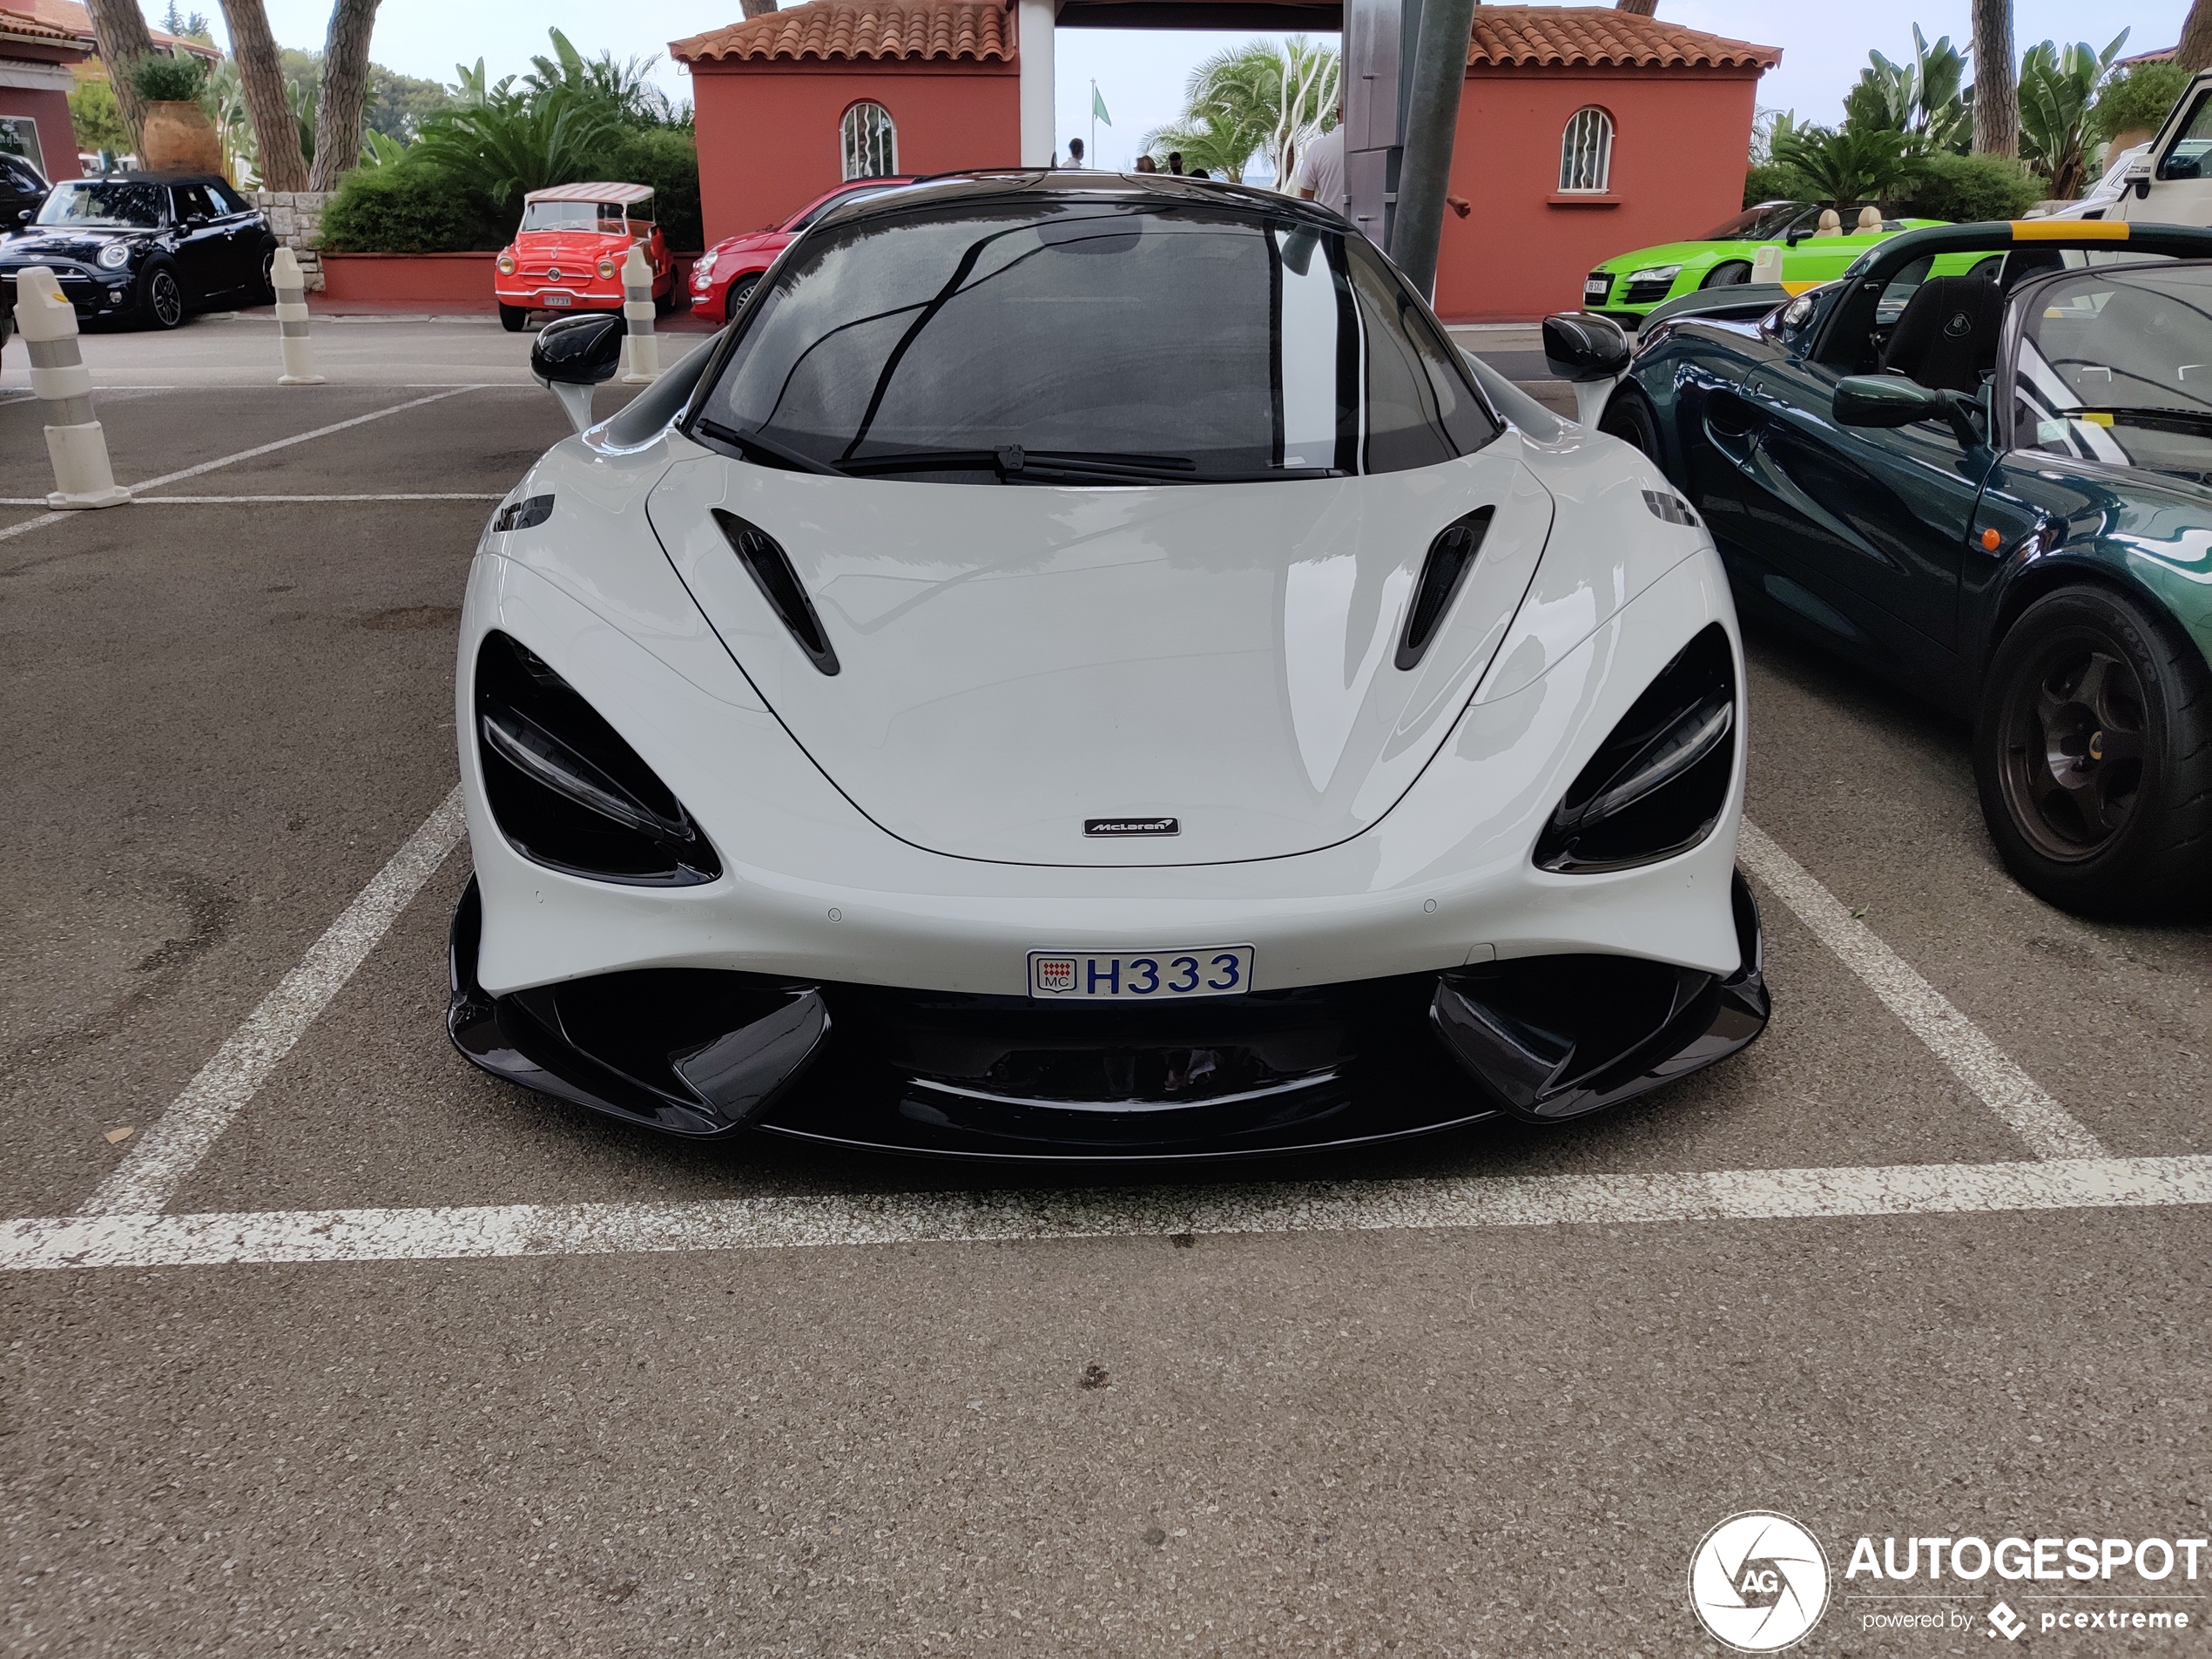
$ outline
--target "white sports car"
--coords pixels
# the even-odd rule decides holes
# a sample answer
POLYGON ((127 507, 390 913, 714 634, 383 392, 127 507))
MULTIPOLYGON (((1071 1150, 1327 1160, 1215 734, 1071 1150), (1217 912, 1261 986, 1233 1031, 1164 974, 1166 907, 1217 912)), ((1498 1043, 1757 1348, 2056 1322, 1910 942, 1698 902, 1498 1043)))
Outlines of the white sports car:
MULTIPOLYGON (((1636 450, 1555 418, 1452 346, 1424 301, 1366 240, 1314 204, 1180 178, 1011 172, 938 179, 831 212, 785 253, 736 321, 619 414, 550 449, 494 516, 475 558, 462 624, 455 706, 475 874, 453 921, 451 1035, 485 1070, 640 1124, 701 1137, 752 1130, 881 1149, 989 1157, 1177 1158, 1335 1147, 1436 1130, 1500 1112, 1549 1122, 1619 1102, 1735 1052, 1765 1025, 1757 911, 1732 862, 1743 785, 1743 663, 1726 578, 1703 523, 1636 450)), ((533 363, 576 413, 614 368, 621 320, 587 316, 547 328, 533 363)))

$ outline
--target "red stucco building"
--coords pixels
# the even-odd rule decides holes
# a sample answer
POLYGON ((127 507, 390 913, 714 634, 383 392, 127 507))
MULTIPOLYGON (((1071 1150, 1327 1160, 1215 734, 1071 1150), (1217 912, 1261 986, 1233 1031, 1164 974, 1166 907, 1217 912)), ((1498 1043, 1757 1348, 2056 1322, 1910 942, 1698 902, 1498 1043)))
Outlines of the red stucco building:
POLYGON ((33 0, 18 0, 16 5, 0 3, 0 147, 26 157, 50 179, 78 177, 80 170, 67 98, 75 84, 72 68, 91 57, 95 45, 89 21, 43 16, 33 0))
MULTIPOLYGON (((1698 234, 1740 209, 1757 81, 1781 52, 1606 7, 1483 5, 1477 9, 1454 153, 1453 192, 1474 204, 1470 218, 1446 219, 1436 295, 1439 312, 1451 320, 1516 320, 1575 307, 1589 266, 1623 251, 1698 234)), ((778 222, 847 176, 1017 165, 1021 153, 1021 28, 1043 8, 995 0, 813 0, 671 45, 693 76, 707 240, 778 222)))

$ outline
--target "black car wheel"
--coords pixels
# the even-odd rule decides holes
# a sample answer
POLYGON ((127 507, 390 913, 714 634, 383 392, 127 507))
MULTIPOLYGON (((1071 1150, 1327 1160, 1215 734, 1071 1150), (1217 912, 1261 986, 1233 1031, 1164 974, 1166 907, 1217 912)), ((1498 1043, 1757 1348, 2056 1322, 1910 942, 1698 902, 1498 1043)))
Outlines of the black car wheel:
POLYGON ((2053 593, 2032 605, 1999 645, 1985 684, 1975 745, 1977 778, 1986 820, 2005 862, 2023 885, 2060 908, 2100 914, 2162 913, 2202 902, 2212 881, 2212 674, 2197 648, 2125 597, 2101 588, 2078 587, 2053 593))
POLYGON ((275 246, 266 248, 260 260, 258 286, 250 303, 259 305, 273 305, 278 300, 273 276, 275 246))
POLYGON ((1644 396, 1631 387, 1623 387, 1613 395, 1598 423, 1599 430, 1631 444, 1658 466, 1665 465, 1656 416, 1644 396))
POLYGON ((529 314, 528 308, 500 303, 498 307, 499 315, 502 328, 509 333, 521 332, 524 327, 529 314))
POLYGON ((164 330, 173 329, 180 325, 185 316, 184 298, 173 270, 166 266, 156 266, 147 274, 145 280, 141 305, 141 317, 149 326, 164 330))
POLYGON ((1744 261, 1727 261, 1716 266, 1708 274, 1701 285, 1703 289, 1748 284, 1751 280, 1752 265, 1744 261))

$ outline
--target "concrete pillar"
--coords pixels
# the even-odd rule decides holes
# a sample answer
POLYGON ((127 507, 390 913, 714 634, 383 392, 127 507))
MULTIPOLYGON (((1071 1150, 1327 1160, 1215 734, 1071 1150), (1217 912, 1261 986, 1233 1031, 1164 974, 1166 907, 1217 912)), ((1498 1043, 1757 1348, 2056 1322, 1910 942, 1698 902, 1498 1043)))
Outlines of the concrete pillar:
POLYGON ((57 488, 46 497, 51 509, 91 509, 122 504, 130 495, 115 484, 103 428, 93 414, 90 371, 83 365, 77 316, 50 267, 31 265, 17 272, 15 318, 27 349, 33 392, 46 406, 44 435, 57 488))
POLYGON ((661 374, 657 336, 654 332, 655 314, 651 293, 652 273, 640 244, 633 243, 624 261, 621 272, 624 294, 623 311, 626 325, 623 347, 619 383, 635 385, 651 384, 661 374))
POLYGON ((1024 167, 1049 167, 1055 153, 1055 0, 1019 0, 1017 16, 1017 45, 1019 69, 1020 165, 1024 167))
POLYGON ((309 314, 304 300, 304 278, 295 253, 288 246, 277 248, 271 268, 271 282, 276 294, 275 312, 280 326, 282 371, 280 385, 310 385, 325 383, 325 378, 314 371, 308 333, 309 314))

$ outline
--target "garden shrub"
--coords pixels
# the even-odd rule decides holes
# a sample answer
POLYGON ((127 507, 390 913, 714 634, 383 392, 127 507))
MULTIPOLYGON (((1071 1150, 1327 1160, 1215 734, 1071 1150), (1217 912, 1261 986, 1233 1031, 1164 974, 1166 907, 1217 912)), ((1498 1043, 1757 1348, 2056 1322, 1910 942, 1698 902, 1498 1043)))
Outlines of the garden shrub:
POLYGON ((444 253, 500 247, 509 239, 489 204, 445 172, 431 166, 405 164, 356 169, 347 174, 322 218, 321 246, 329 251, 362 253, 444 253))
POLYGON ((2013 219, 2044 195, 2045 182, 2014 162, 1997 157, 1940 152, 1924 158, 1892 210, 1899 216, 1931 219, 1959 223, 2013 219))
POLYGON ((151 53, 138 58, 130 68, 131 83, 141 98, 152 102, 187 102, 199 99, 206 79, 200 61, 188 54, 173 57, 160 53, 151 53))
POLYGON ((671 251, 691 252, 703 248, 698 162, 695 141, 689 133, 665 128, 633 131, 619 139, 607 158, 604 177, 606 180, 650 185, 656 191, 652 211, 671 251))
POLYGON ((1746 176, 1743 201, 1743 206, 1749 208, 1768 201, 1788 199, 1806 199, 1808 194, 1803 183, 1790 168, 1776 164, 1755 164, 1750 167, 1746 176))
POLYGON ((2189 84, 2190 72, 2170 61, 2141 63, 2131 65, 2106 84, 2090 113, 2089 128, 2092 138, 2107 141, 2121 132, 2134 130, 2157 131, 2189 84))

